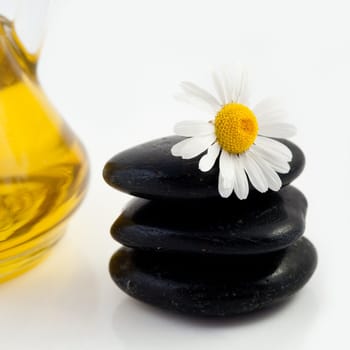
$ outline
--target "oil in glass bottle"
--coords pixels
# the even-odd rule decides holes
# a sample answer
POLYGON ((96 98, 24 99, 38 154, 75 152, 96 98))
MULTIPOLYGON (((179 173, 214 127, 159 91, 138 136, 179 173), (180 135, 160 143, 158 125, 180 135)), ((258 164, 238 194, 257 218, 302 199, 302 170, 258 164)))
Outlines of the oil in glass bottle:
MULTIPOLYGON (((69 217, 82 200, 86 187, 88 172, 88 162, 84 151, 78 139, 64 122, 46 97, 37 79, 36 70, 38 58, 38 48, 31 52, 22 40, 16 29, 18 24, 1 16, 0 21, 0 282, 14 277, 33 267, 42 260, 63 235, 69 217)), ((29 31, 28 23, 43 23, 48 2, 47 0, 24 1, 20 12, 22 17, 31 16, 22 29, 29 31), (26 7, 31 6, 30 12, 26 7)))

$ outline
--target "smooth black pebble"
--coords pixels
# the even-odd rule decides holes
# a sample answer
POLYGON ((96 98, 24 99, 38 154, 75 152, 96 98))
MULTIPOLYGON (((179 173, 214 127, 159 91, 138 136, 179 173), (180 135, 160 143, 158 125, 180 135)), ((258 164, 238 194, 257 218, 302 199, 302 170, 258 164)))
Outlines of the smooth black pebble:
POLYGON ((303 194, 294 187, 288 186, 277 192, 252 196, 243 201, 229 203, 225 201, 185 201, 181 203, 174 201, 167 202, 138 199, 132 200, 113 225, 111 231, 113 238, 125 246, 146 250, 211 254, 254 254, 278 250, 286 247, 298 239, 304 233, 307 202, 303 194))
POLYGON ((129 248, 121 248, 112 258, 110 264, 110 273, 116 284, 127 294, 137 299, 155 306, 187 314, 202 316, 230 316, 250 312, 271 306, 286 299, 304 286, 314 272, 317 262, 316 250, 306 238, 301 238, 289 247, 281 251, 253 256, 233 256, 229 257, 209 256, 203 257, 190 255, 147 253, 129 248))
MULTIPOLYGON (((106 182, 113 187, 119 190, 141 198, 154 199, 201 199, 220 198, 218 191, 218 166, 214 166, 212 170, 206 173, 202 172, 198 169, 198 164, 200 156, 192 159, 186 160, 171 155, 171 147, 178 142, 185 138, 177 136, 170 136, 163 138, 154 140, 148 143, 142 144, 120 153, 107 162, 104 169, 103 175, 106 182)), ((289 184, 297 177, 298 177, 304 168, 305 160, 303 153, 296 145, 289 141, 281 139, 279 141, 289 147, 293 155, 291 163, 291 171, 287 174, 280 174, 283 185, 289 184)), ((252 187, 250 193, 257 192, 252 187)))

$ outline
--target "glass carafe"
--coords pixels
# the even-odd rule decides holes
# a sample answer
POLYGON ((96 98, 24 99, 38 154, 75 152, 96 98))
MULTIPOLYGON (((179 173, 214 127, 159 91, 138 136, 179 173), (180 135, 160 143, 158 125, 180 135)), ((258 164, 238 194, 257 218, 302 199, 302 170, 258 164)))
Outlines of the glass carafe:
POLYGON ((17 12, 19 17, 13 21, 0 16, 0 282, 16 276, 31 268, 42 260, 63 235, 69 217, 82 200, 86 187, 88 171, 87 159, 80 142, 64 122, 48 100, 39 84, 36 73, 39 47, 29 48, 23 38, 33 30, 32 37, 38 42, 41 35, 38 24, 44 23, 48 1, 44 0, 26 0, 17 12), (36 28, 31 28, 30 23, 35 24, 36 28))

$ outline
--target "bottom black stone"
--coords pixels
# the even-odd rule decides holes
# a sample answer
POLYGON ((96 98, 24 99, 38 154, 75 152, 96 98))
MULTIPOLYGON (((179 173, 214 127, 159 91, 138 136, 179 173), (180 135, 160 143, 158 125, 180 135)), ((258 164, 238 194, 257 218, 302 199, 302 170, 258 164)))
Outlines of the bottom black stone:
POLYGON ((301 238, 289 247, 281 251, 258 255, 222 257, 218 256, 198 256, 142 252, 129 248, 122 248, 115 253, 110 262, 110 272, 114 281, 126 294, 145 302, 163 308, 187 314, 202 316, 230 316, 250 312, 268 307, 285 299, 303 287, 312 275, 316 267, 317 261, 316 251, 312 244, 305 238, 301 238))

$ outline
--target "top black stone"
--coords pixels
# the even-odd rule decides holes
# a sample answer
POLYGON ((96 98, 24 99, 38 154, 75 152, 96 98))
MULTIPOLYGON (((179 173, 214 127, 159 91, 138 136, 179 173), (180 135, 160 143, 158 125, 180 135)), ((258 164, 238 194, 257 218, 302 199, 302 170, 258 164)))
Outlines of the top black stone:
MULTIPOLYGON (((117 189, 135 196, 148 199, 210 199, 221 198, 218 192, 218 178, 219 168, 217 163, 210 172, 203 173, 198 168, 198 164, 200 156, 187 160, 172 156, 170 151, 172 146, 183 139, 185 137, 173 136, 169 136, 142 144, 122 152, 114 156, 105 166, 103 174, 105 180, 108 184, 117 189)), ((287 140, 278 139, 292 151, 293 158, 290 164, 292 170, 287 174, 279 174, 284 186, 289 184, 301 174, 305 164, 305 159, 301 150, 293 143, 287 140)), ((250 192, 257 192, 251 186, 250 192)), ((234 194, 230 198, 236 198, 234 194)))

